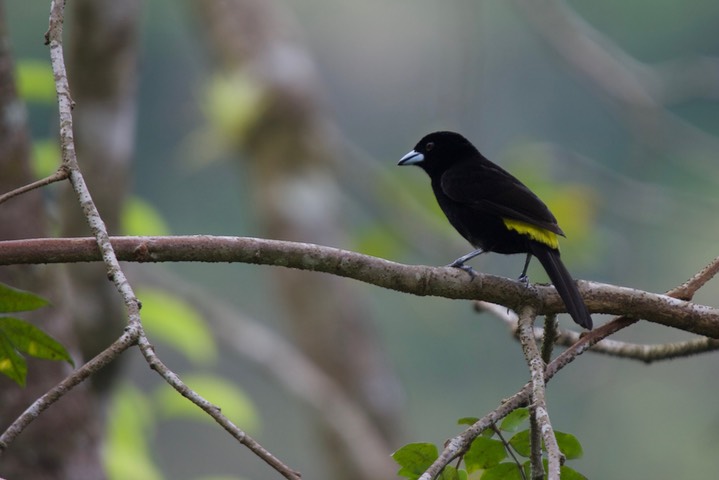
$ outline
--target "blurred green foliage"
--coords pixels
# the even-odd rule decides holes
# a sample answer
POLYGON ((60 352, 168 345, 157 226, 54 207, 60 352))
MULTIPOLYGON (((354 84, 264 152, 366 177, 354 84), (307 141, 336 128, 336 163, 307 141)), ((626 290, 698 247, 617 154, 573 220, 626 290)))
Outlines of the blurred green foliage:
POLYGON ((164 236, 172 234, 170 228, 166 221, 156 207, 150 203, 135 195, 128 197, 123 206, 121 222, 122 222, 122 230, 125 235, 132 236, 164 236))
POLYGON ((190 304, 177 296, 166 293, 160 290, 146 287, 142 287, 135 290, 142 303, 142 316, 144 328, 150 337, 176 349, 194 363, 207 365, 217 361, 218 349, 212 333, 204 320, 190 304))
POLYGON ((22 59, 16 63, 16 82, 18 86, 18 94, 27 102, 33 102, 49 104, 54 103, 56 98, 55 86, 51 67, 49 61, 42 61, 31 59, 22 59))
POLYGON ((151 456, 152 449, 150 447, 157 420, 150 401, 142 391, 126 383, 113 396, 112 402, 108 414, 109 420, 105 461, 108 478, 112 480, 125 480, 131 478, 137 480, 161 480, 165 478, 151 456))

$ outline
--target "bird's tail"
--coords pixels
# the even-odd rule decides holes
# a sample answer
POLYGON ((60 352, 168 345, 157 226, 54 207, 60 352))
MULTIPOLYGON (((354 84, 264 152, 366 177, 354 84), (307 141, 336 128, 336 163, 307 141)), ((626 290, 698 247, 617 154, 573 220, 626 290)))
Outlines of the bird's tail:
POLYGON ((593 323, 589 312, 579 292, 575 282, 561 260, 559 251, 547 247, 538 243, 532 242, 531 252, 541 263, 560 296, 564 302, 568 312, 574 321, 579 325, 589 330, 593 329, 593 323))

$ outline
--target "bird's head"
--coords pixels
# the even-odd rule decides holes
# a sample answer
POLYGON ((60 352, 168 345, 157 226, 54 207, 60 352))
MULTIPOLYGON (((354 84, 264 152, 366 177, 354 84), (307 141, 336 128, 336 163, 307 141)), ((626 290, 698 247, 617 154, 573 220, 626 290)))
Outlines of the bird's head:
POLYGON ((428 134, 421 139, 414 148, 400 159, 398 165, 402 166, 407 165, 415 165, 419 166, 429 173, 436 171, 443 171, 453 164, 460 161, 470 158, 478 154, 477 149, 464 137, 458 133, 447 131, 441 131, 428 134))

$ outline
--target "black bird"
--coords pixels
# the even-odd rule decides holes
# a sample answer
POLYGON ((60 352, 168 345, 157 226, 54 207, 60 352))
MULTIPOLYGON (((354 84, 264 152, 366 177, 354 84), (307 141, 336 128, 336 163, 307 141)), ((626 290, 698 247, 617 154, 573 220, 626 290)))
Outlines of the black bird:
POLYGON ((483 156, 468 140, 458 133, 445 131, 427 134, 416 146, 399 161, 399 165, 418 165, 429 175, 434 193, 439 205, 453 227, 477 249, 457 259, 449 265, 466 271, 473 277, 476 272, 464 263, 485 251, 503 254, 527 253, 526 259, 520 280, 527 282, 526 272, 532 256, 537 257, 566 305, 568 312, 576 323, 587 329, 592 329, 592 319, 573 279, 560 259, 558 236, 564 234, 550 210, 530 189, 509 173, 483 156))

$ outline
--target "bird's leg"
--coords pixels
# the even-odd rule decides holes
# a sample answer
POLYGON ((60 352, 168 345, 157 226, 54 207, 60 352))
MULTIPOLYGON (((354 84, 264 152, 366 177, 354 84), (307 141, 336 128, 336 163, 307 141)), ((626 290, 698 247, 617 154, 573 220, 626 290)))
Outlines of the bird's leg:
POLYGON ((527 253, 527 255, 522 273, 521 274, 517 280, 526 285, 530 282, 529 281, 527 274, 526 275, 528 268, 529 264, 532 257, 532 253, 527 253))
POLYGON ((477 274, 475 270, 470 266, 465 265, 465 261, 466 262, 473 258, 478 256, 484 252, 484 250, 480 248, 460 257, 451 263, 446 266, 453 267, 461 269, 468 273, 472 279, 476 277, 477 274))

